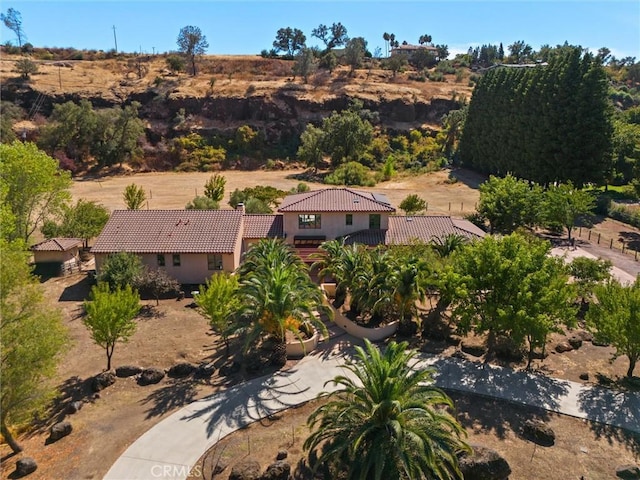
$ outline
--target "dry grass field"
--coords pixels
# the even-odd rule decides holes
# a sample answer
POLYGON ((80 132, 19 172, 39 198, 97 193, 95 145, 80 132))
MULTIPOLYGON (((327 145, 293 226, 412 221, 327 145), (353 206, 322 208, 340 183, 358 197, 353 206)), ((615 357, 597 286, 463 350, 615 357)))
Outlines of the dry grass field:
MULTIPOLYGON (((127 185, 134 183, 144 188, 147 193, 149 209, 181 209, 197 195, 203 195, 205 184, 212 174, 199 172, 183 173, 167 173, 147 173, 91 179, 75 180, 72 189, 74 199, 82 198, 99 202, 110 210, 126 208, 121 194, 127 185)), ((482 176, 466 170, 444 170, 416 176, 401 175, 387 182, 383 182, 373 187, 353 187, 360 190, 368 190, 384 193, 396 208, 407 195, 416 193, 428 201, 428 214, 449 214, 457 216, 473 211, 479 197, 477 186, 483 180, 482 176), (459 179, 452 183, 451 178, 459 179)), ((264 171, 238 171, 234 170, 221 172, 226 179, 225 198, 220 208, 229 208, 228 201, 230 193, 236 189, 259 185, 269 185, 287 191, 297 186, 300 181, 297 177, 302 171, 298 170, 264 171)), ((327 188, 324 184, 304 182, 312 189, 327 188)))

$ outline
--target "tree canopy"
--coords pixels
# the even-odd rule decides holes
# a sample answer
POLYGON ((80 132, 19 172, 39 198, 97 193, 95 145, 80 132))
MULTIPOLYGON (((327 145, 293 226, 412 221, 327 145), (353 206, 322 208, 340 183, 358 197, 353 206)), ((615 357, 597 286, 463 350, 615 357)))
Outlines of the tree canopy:
POLYGON ((601 184, 610 168, 612 126, 610 117, 611 109, 608 97, 608 85, 605 72, 601 64, 579 48, 566 46, 559 49, 550 58, 547 65, 517 68, 499 67, 488 71, 479 81, 472 96, 459 148, 460 157, 463 164, 482 171, 503 176, 508 173, 543 185, 572 181, 577 187, 592 182, 601 184))
POLYGON ((616 350, 616 356, 625 355, 629 358, 629 366, 627 372, 627 377, 632 377, 636 363, 640 358, 640 284, 637 280, 634 285, 624 286, 614 280, 609 280, 606 284, 595 287, 595 294, 597 301, 592 303, 587 313, 587 323, 597 339, 610 343, 616 350))
POLYGON ((411 365, 416 352, 406 352, 408 344, 391 342, 382 353, 366 339, 364 348, 356 346, 356 360, 345 367, 349 375, 340 375, 331 381, 340 389, 329 397, 329 401, 315 410, 306 421, 313 431, 304 444, 304 449, 309 452, 309 461, 314 471, 325 467, 328 478, 336 478, 357 479, 368 478, 377 480, 407 478, 463 478, 458 466, 458 454, 471 451, 464 440, 465 431, 450 412, 454 405, 450 398, 432 385, 431 371, 411 365))
POLYGON ((0 19, 8 29, 12 31, 16 34, 18 41, 18 46, 22 47, 23 42, 26 38, 22 25, 22 20, 20 12, 12 8, 8 8, 6 13, 0 13, 0 19))
POLYGON ((62 323, 62 318, 59 312, 50 308, 44 300, 43 292, 38 280, 32 276, 28 261, 28 255, 23 249, 22 243, 18 241, 9 243, 0 238, 0 286, 0 334, 2 338, 2 355, 0 355, 0 374, 2 378, 2 393, 0 397, 0 432, 14 452, 20 452, 22 448, 12 435, 11 427, 19 426, 31 419, 34 413, 41 412, 53 395, 54 390, 47 380, 55 374, 58 361, 68 340, 67 333, 62 323))
POLYGON ((133 183, 124 188, 123 197, 127 209, 132 210, 138 210, 143 207, 146 201, 146 194, 144 188, 133 183))
POLYGON ((182 28, 180 31, 177 39, 178 51, 186 55, 190 59, 192 70, 192 75, 195 76, 197 72, 196 67, 196 57, 205 53, 209 46, 206 37, 202 32, 199 27, 189 25, 182 28))
POLYGON ((107 283, 100 283, 92 288, 89 300, 84 303, 86 314, 83 318, 83 322, 89 331, 92 339, 99 346, 105 349, 107 360, 106 370, 110 370, 112 356, 117 342, 126 342, 134 333, 137 325, 134 320, 140 309, 140 299, 136 291, 129 285, 122 289, 118 287, 113 291, 107 283))
POLYGON ((572 286, 568 284, 568 271, 562 260, 548 255, 550 248, 548 242, 515 233, 501 238, 488 237, 463 247, 453 256, 453 289, 455 298, 452 314, 462 334, 473 330, 477 334, 487 333, 488 356, 493 355, 498 336, 506 336, 521 346, 526 341, 529 345, 529 361, 531 361, 535 348, 543 348, 550 333, 558 331, 561 325, 570 325, 575 321, 574 292, 572 286))
POLYGON ((293 59, 297 52, 305 47, 306 37, 302 31, 296 28, 285 27, 279 29, 276 34, 276 38, 273 43, 273 46, 276 51, 281 51, 285 52, 286 58, 293 59))
POLYGON ((51 220, 46 222, 41 229, 43 234, 48 238, 59 237, 75 237, 83 239, 85 248, 88 247, 89 240, 99 235, 109 218, 109 212, 105 207, 93 201, 88 201, 80 198, 75 205, 64 205, 59 216, 59 221, 57 222, 51 220))
POLYGON ((22 143, 17 141, 9 145, 0 143, 0 186, 4 191, 4 203, 14 222, 14 227, 7 237, 10 239, 19 238, 28 243, 31 236, 45 221, 55 215, 70 198, 71 177, 69 172, 60 170, 58 162, 40 150, 32 143, 22 143))

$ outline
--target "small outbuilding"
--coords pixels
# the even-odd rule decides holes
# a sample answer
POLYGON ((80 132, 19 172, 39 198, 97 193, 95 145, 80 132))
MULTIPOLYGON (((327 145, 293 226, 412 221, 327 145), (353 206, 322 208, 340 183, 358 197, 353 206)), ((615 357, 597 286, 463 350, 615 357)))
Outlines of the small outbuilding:
POLYGON ((80 267, 80 250, 83 244, 83 240, 78 238, 52 238, 32 246, 31 250, 34 256, 35 269, 35 273, 39 275, 52 276, 61 276, 78 271, 80 267))

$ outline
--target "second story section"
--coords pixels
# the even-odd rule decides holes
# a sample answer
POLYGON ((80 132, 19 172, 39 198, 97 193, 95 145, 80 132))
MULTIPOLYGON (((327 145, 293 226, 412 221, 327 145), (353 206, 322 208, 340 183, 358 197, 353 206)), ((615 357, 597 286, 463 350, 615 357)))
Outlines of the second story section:
POLYGON ((331 188, 286 196, 278 210, 283 216, 283 230, 287 243, 300 247, 311 246, 316 246, 326 240, 330 240, 364 230, 387 230, 389 226, 389 217, 395 210, 384 195, 354 190, 347 188, 331 188))

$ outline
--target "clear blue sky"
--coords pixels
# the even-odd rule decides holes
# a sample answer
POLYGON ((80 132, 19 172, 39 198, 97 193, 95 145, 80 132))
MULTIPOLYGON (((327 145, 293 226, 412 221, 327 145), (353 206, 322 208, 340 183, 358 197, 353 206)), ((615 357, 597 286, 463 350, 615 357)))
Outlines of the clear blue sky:
MULTIPOLYGON (((314 0, 264 1, 203 1, 185 2, 163 0, 131 1, 52 1, 9 0, 2 2, 2 12, 11 7, 21 12, 24 31, 29 42, 38 47, 67 47, 108 50, 114 48, 114 25, 119 51, 165 52, 176 49, 176 38, 181 28, 187 25, 199 26, 210 44, 208 54, 256 54, 270 48, 278 28, 289 26, 301 29, 307 36, 307 45, 319 44, 316 38, 311 38, 311 30, 319 25, 340 22, 347 27, 349 36, 363 36, 372 52, 377 47, 384 49, 383 32, 395 33, 398 40, 416 44, 420 34, 431 34, 434 42, 447 44, 451 53, 464 52, 471 46, 503 42, 505 48, 516 40, 524 40, 537 50, 542 44, 556 45, 567 42, 595 50, 605 45, 617 57, 633 56, 640 60, 640 0, 576 1, 428 1, 320 1, 314 0)), ((11 41, 17 44, 16 36, 2 24, 0 32, 2 42, 11 41)))

